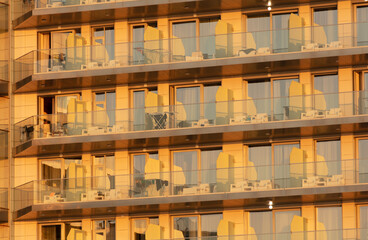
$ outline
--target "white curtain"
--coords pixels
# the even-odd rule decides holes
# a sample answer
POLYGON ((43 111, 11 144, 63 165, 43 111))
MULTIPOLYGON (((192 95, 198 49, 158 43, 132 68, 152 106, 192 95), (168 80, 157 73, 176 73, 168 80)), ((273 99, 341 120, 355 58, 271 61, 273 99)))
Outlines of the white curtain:
MULTIPOLYGON (((338 108, 339 106, 339 98, 338 91, 339 93, 338 75, 324 75, 322 76, 315 76, 314 79, 314 89, 321 91, 324 95, 324 96, 326 103, 327 110, 331 109, 332 108, 338 108)), ((320 103, 316 103, 314 104, 318 104, 320 103)), ((317 99, 319 98, 314 98, 317 99)))
MULTIPOLYGON (((334 175, 341 174, 341 150, 340 141, 321 141, 317 142, 317 154, 323 156, 325 159, 328 169, 328 174, 330 175, 334 175)), ((316 167, 317 169, 318 167, 318 163, 316 167)))
POLYGON ((274 53, 285 52, 289 51, 288 50, 289 44, 289 19, 291 14, 289 13, 285 13, 287 14, 277 14, 272 16, 272 37, 273 35, 272 44, 272 49, 274 53))
MULTIPOLYGON (((268 16, 255 16, 253 17, 251 16, 247 18, 247 30, 248 34, 251 34, 256 44, 256 48, 258 49, 259 48, 270 47, 270 17, 268 16)), ((246 37, 246 39, 250 38, 251 37, 246 37)))
POLYGON ((300 211, 296 210, 297 211, 285 211, 275 212, 275 220, 276 240, 290 240, 291 236, 291 223, 293 219, 294 216, 300 216, 300 211))
POLYGON ((298 82, 300 81, 297 79, 284 79, 282 80, 277 80, 273 81, 273 109, 274 119, 279 120, 284 120, 284 115, 285 107, 289 107, 289 90, 290 86, 293 81, 298 82))
POLYGON ((252 98, 257 110, 257 113, 265 113, 270 114, 271 112, 271 86, 270 81, 260 81, 258 82, 248 82, 248 96, 252 98))
POLYGON ((290 154, 293 148, 299 148, 299 144, 289 144, 285 145, 275 145, 274 148, 274 168, 275 184, 277 184, 277 187, 284 188, 291 187, 290 176, 290 154))
POLYGON ((202 151, 201 154, 201 182, 204 183, 216 183, 216 165, 217 159, 222 150, 210 150, 208 151, 202 151))
POLYGON ((199 106, 200 100, 200 87, 185 87, 181 88, 177 88, 176 95, 176 100, 182 103, 186 111, 187 117, 187 121, 198 121, 200 116, 200 104, 199 106))
POLYGON ((173 29, 173 36, 175 36, 181 39, 183 43, 185 50, 185 55, 188 56, 192 56, 192 52, 196 52, 197 51, 196 26, 196 22, 192 21, 194 22, 187 22, 175 23, 172 25, 173 29))
POLYGON ((204 115, 206 119, 211 120, 215 120, 216 118, 216 94, 219 87, 220 86, 205 86, 204 89, 204 115))
POLYGON ((217 228, 219 224, 223 217, 222 214, 210 214, 206 215, 201 215, 201 231, 202 237, 215 236, 217 236, 217 228))
POLYGON ((145 104, 145 91, 135 91, 133 94, 133 102, 134 110, 133 108, 134 114, 134 122, 133 124, 134 130, 144 130, 145 128, 145 108, 144 110, 145 104))
POLYGON ((213 19, 201 19, 200 24, 200 49, 203 54, 208 56, 208 58, 212 58, 212 56, 214 56, 216 48, 216 44, 215 40, 216 38, 215 34, 215 30, 218 20, 217 18, 213 19))
POLYGON ((188 151, 186 152, 175 152, 174 155, 174 165, 181 167, 183 170, 187 186, 188 184, 189 186, 188 187, 195 185, 199 184, 198 183, 197 153, 196 151, 188 151))
POLYGON ((333 41, 337 41, 338 39, 338 35, 337 14, 337 10, 335 9, 326 9, 322 10, 315 10, 314 13, 314 22, 319 25, 323 27, 327 37, 327 42, 329 43, 333 41))
POLYGON ((272 240, 273 238, 273 232, 272 215, 272 211, 267 211, 263 212, 250 212, 250 227, 252 227, 257 235, 257 239, 260 240, 272 240))
POLYGON ((360 46, 364 46, 368 45, 368 31, 365 30, 368 29, 368 7, 366 6, 358 6, 356 11, 357 17, 356 15, 357 21, 357 27, 356 25, 357 33, 357 45, 360 46))
POLYGON ((254 163, 254 165, 256 169, 258 177, 258 180, 271 180, 272 178, 272 160, 271 156, 272 149, 271 151, 271 146, 252 146, 250 147, 249 148, 249 160, 254 163))
MULTIPOLYGON (((323 208, 319 208, 317 209, 318 219, 317 219, 320 223, 324 224, 324 226, 326 229, 327 236, 327 240, 331 240, 342 239, 342 231, 341 233, 342 225, 342 211, 341 207, 327 207, 323 208)), ((321 240, 323 239, 319 239, 317 240, 321 240)))

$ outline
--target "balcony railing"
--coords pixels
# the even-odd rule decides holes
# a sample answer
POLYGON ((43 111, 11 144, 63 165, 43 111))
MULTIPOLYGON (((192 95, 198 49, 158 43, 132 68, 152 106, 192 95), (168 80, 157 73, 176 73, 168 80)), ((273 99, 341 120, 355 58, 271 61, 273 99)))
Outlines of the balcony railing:
MULTIPOLYGON (((161 197, 225 193, 267 191, 272 191, 288 189, 298 189, 341 186, 368 183, 368 159, 306 162, 305 158, 287 160, 294 163, 279 165, 268 165, 256 166, 252 161, 248 162, 246 167, 208 169, 185 171, 180 166, 174 166, 175 171, 167 172, 138 173, 123 175, 108 175, 100 177, 88 177, 42 180, 29 182, 14 189, 16 210, 35 204, 46 204, 70 202, 78 202, 131 199, 155 197, 161 197)), ((78 164, 74 172, 84 174, 86 166, 78 164)))
POLYGON ((297 52, 317 52, 335 49, 368 46, 368 35, 366 31, 368 22, 357 23, 284 29, 269 31, 250 32, 223 34, 188 38, 154 39, 149 39, 143 42, 137 42, 117 43, 113 45, 82 46, 86 40, 81 36, 71 34, 68 39, 69 46, 59 49, 35 50, 15 60, 15 80, 19 81, 32 74, 84 70, 124 67, 129 66, 181 62, 204 61, 215 59, 261 56, 273 54, 281 54, 297 52))
POLYGON ((8 81, 8 61, 4 60, 0 60, 0 82, 3 81, 8 81))
POLYGON ((103 111, 87 112, 81 111, 86 108, 83 102, 68 105, 69 112, 54 114, 33 116, 15 124, 15 144, 18 145, 24 142, 34 139, 59 137, 64 136, 81 136, 144 131, 162 131, 168 129, 195 128, 234 125, 256 124, 283 121, 292 121, 314 119, 337 118, 368 114, 368 92, 362 91, 360 92, 347 92, 328 94, 305 95, 275 98, 253 99, 234 101, 188 104, 177 103, 176 105, 103 111))

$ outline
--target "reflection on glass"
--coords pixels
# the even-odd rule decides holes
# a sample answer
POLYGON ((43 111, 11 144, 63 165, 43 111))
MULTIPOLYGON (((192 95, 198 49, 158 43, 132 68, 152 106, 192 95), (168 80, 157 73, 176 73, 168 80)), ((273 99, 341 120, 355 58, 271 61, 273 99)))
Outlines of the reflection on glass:
POLYGON ((247 30, 251 35, 247 36, 247 40, 251 42, 246 42, 246 46, 249 48, 251 47, 256 49, 261 48, 270 47, 270 18, 268 14, 266 15, 248 16, 247 21, 247 30), (251 43, 252 40, 254 40, 256 44, 256 46, 252 46, 251 43), (250 41, 249 38, 251 39, 250 41))
POLYGON ((133 240, 145 240, 146 238, 146 231, 149 223, 150 224, 159 225, 159 218, 157 217, 152 217, 154 218, 144 219, 134 219, 133 222, 133 240))
POLYGON ((272 44, 273 52, 276 53, 284 52, 288 52, 289 44, 289 19, 291 14, 289 13, 285 13, 287 14, 278 14, 272 15, 272 44))
POLYGON ((186 122, 180 123, 179 122, 179 126, 180 124, 184 125, 180 127, 191 126, 192 121, 198 121, 200 116, 200 105, 197 103, 200 103, 200 88, 199 86, 197 87, 185 87, 177 88, 176 93, 176 100, 177 104, 179 102, 183 104, 186 112, 186 122))
MULTIPOLYGON (((292 82, 298 82, 298 79, 283 79, 281 80, 277 80, 273 81, 273 97, 274 101, 273 108, 273 115, 275 120, 284 120, 286 115, 289 115, 288 112, 291 109, 288 109, 289 105, 289 89, 292 82)), ((293 111, 297 111, 297 109, 292 109, 293 111)), ((299 111, 301 110, 300 108, 299 111)))
POLYGON ((270 81, 251 81, 253 82, 248 82, 248 96, 252 98, 253 99, 259 99, 254 101, 253 101, 256 107, 257 113, 265 113, 270 114, 271 111, 271 107, 269 103, 269 99, 271 96, 271 86, 270 81))
MULTIPOLYGON (((340 141, 318 141, 317 144, 317 155, 319 155, 323 157, 326 162, 328 170, 328 174, 329 176, 342 174, 341 173, 341 150, 340 141)), ((318 169, 320 167, 318 161, 316 164, 316 168, 318 169)))
POLYGON ((98 125, 107 126, 105 125, 111 126, 115 125, 115 118, 116 100, 116 96, 115 92, 103 92, 101 93, 95 93, 95 110, 94 123, 98 125))
POLYGON ((364 46, 368 45, 368 31, 366 31, 366 30, 368 26, 368 6, 358 6, 356 10, 356 14, 357 14, 356 18, 357 24, 357 45, 360 46, 364 46))
MULTIPOLYGON (((299 144, 286 144, 284 145, 275 145, 274 148, 274 169, 275 187, 284 188, 297 187, 301 187, 301 178, 304 176, 298 176, 294 173, 290 171, 290 164, 294 164, 290 162, 290 155, 293 148, 299 148, 299 144)), ((300 166, 301 169, 304 166, 300 166)))
POLYGON ((314 13, 314 22, 319 25, 324 27, 323 28, 327 38, 327 43, 330 43, 338 40, 338 36, 337 15, 337 10, 335 9, 323 9, 321 10, 315 10, 314 13))
MULTIPOLYGON (((321 76, 315 76, 314 79, 314 89, 320 91, 318 92, 314 91, 314 94, 320 94, 318 95, 324 94, 323 96, 326 102, 326 108, 328 109, 316 109, 319 110, 328 110, 332 108, 338 108, 339 106, 339 98, 338 94, 339 90, 338 75, 323 75, 321 76)), ((318 99, 317 95, 314 99, 318 99)), ((323 104, 319 104, 317 105, 321 105, 323 104)))
POLYGON ((95 188, 104 190, 105 189, 114 189, 115 187, 115 181, 114 177, 115 169, 115 157, 113 156, 95 156, 93 159, 93 168, 94 186, 95 188))
POLYGON ((201 235, 203 238, 204 236, 206 240, 216 240, 217 238, 217 228, 219 224, 223 217, 222 218, 222 214, 210 214, 208 215, 201 215, 201 235))
POLYGON ((291 224, 293 220, 294 216, 300 216, 300 211, 296 210, 297 211, 279 211, 274 213, 275 217, 275 226, 276 240, 290 240, 291 238, 291 234, 290 236, 291 230, 291 224))
POLYGON ((204 113, 205 119, 213 120, 216 119, 216 94, 219 87, 220 86, 205 86, 204 89, 204 113))
POLYGON ((183 170, 185 178, 185 182, 188 187, 199 184, 198 183, 198 170, 197 151, 187 151, 183 152, 174 152, 173 156, 174 158, 174 165, 179 167, 183 170))
POLYGON ((144 36, 145 28, 142 24, 141 26, 135 26, 134 25, 132 35, 133 33, 133 63, 136 64, 143 64, 144 62, 144 36))
MULTIPOLYGON (((145 167, 147 159, 146 160, 147 156, 146 154, 143 154, 139 155, 134 155, 133 158, 133 185, 134 187, 133 192, 134 196, 139 197, 141 197, 145 192, 146 185, 145 180, 145 167)), ((158 154, 156 153, 154 154, 149 154, 149 158, 158 160, 158 154)))
POLYGON ((201 170, 202 168, 201 177, 201 183, 208 184, 214 184, 217 182, 216 177, 216 167, 217 159, 219 155, 222 151, 220 150, 209 150, 207 151, 201 151, 201 170))
POLYGON ((82 222, 72 222, 68 223, 65 223, 65 235, 66 239, 81 239, 81 240, 85 238, 86 233, 82 230, 82 222))
POLYGON ((359 220, 360 226, 359 224, 360 231, 360 235, 358 239, 365 240, 367 240, 368 238, 368 206, 360 206, 359 209, 360 210, 359 214, 360 216, 359 220))
POLYGON ((216 49, 216 36, 215 38, 216 33, 215 30, 218 20, 217 18, 213 19, 209 18, 210 19, 200 19, 199 29, 200 31, 200 49, 203 54, 204 58, 205 59, 209 59, 214 58, 216 49))
POLYGON ((272 211, 267 211, 265 212, 250 212, 249 215, 250 227, 252 227, 253 228, 258 240, 272 240, 272 236, 270 235, 273 231, 272 215, 272 211))
POLYGON ((184 22, 174 23, 172 24, 173 32, 172 31, 173 36, 177 37, 181 39, 185 49, 185 56, 192 56, 192 53, 197 51, 196 27, 196 22, 194 21, 192 22, 184 22))
POLYGON ((43 183, 47 185, 48 186, 57 189, 61 188, 60 187, 60 180, 56 180, 61 178, 62 174, 62 170, 61 166, 62 162, 61 160, 42 160, 41 163, 41 179, 44 180, 50 180, 43 183))
POLYGON ((135 131, 144 130, 145 128, 145 108, 144 110, 145 104, 145 91, 135 91, 133 94, 133 104, 134 118, 133 127, 135 131))
POLYGON ((115 40, 114 33, 114 28, 112 27, 99 27, 94 29, 93 34, 93 45, 94 45, 92 53, 92 61, 102 63, 115 59, 115 53, 114 44, 115 40))
POLYGON ((326 207, 324 208, 317 208, 317 231, 318 231, 317 235, 317 239, 320 240, 324 239, 331 240, 342 239, 342 231, 341 233, 342 225, 342 211, 341 207, 326 207), (322 238, 322 236, 327 236, 327 238, 322 238), (321 227, 318 226, 321 224, 321 227))
POLYGON ((366 139, 361 139, 363 140, 359 140, 359 181, 361 183, 367 183, 368 181, 368 140, 366 139))
POLYGON ((113 220, 101 220, 97 221, 94 221, 94 238, 92 239, 111 240, 115 240, 115 221, 113 220))
POLYGON ((41 229, 41 239, 44 240, 62 240, 61 237, 61 225, 43 225, 41 229))
POLYGON ((271 180, 272 178, 272 150, 271 146, 250 146, 249 149, 249 157, 248 159, 252 162, 253 162, 256 169, 258 178, 257 180, 271 180))
POLYGON ((194 239, 197 237, 198 237, 198 217, 175 217, 174 220, 174 229, 182 232, 185 239, 185 240, 189 240, 194 239))

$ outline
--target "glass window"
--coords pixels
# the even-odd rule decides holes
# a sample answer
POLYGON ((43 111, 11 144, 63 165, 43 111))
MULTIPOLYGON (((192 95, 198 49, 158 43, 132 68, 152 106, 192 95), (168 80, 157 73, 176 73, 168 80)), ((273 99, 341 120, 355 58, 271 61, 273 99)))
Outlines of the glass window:
POLYGON ((204 97, 203 95, 204 101, 203 99, 204 105, 204 118, 210 120, 215 120, 217 116, 216 115, 216 94, 219 88, 218 84, 213 86, 204 86, 204 97))
POLYGON ((195 217, 175 217, 174 220, 174 229, 182 232, 183 235, 185 240, 197 239, 195 238, 199 237, 198 228, 198 217, 194 216, 195 217))
POLYGON ((323 208, 317 208, 317 228, 318 239, 325 239, 329 240, 342 239, 342 212, 341 207, 325 207, 323 208))
POLYGON ((247 19, 247 32, 249 32, 250 36, 252 36, 256 44, 255 46, 251 46, 251 41, 246 43, 247 48, 261 48, 270 47, 270 18, 269 14, 264 14, 266 15, 248 16, 247 19))
POLYGON ((327 164, 327 169, 328 173, 326 173, 330 176, 333 175, 337 175, 341 174, 341 150, 340 141, 318 141, 317 144, 317 161, 316 166, 317 174, 322 176, 326 174, 323 169, 324 169, 327 164))
POLYGON ((105 126, 114 126, 115 124, 116 99, 116 95, 115 92, 101 92, 99 93, 95 93, 94 116, 94 123, 98 125, 105 126))
POLYGON ((222 150, 208 150, 204 151, 201 151, 201 183, 210 184, 215 184, 217 183, 216 174, 217 169, 216 162, 217 164, 217 159, 222 150))
POLYGON ((155 159, 158 160, 158 154, 156 153, 152 153, 150 154, 141 154, 133 155, 133 193, 135 197, 145 197, 147 193, 148 195, 147 187, 152 186, 150 185, 155 185, 157 190, 161 189, 163 181, 154 176, 157 176, 157 174, 151 174, 147 175, 145 171, 146 161, 147 163, 147 158, 155 159), (145 181, 146 179, 151 181, 145 181), (154 181, 156 181, 156 186, 154 182, 154 181), (153 177, 155 178, 154 180, 153 177))
POLYGON ((338 108, 339 106, 339 84, 338 75, 323 75, 321 76, 315 76, 314 79, 314 94, 316 94, 315 98, 314 96, 316 102, 314 103, 318 111, 319 110, 328 110, 332 108, 338 108), (326 103, 326 109, 318 109, 325 105, 319 102, 319 101, 323 101, 323 99, 326 103))
MULTIPOLYGON (((248 159, 252 162, 253 162, 256 169, 257 175, 257 180, 271 180, 272 178, 272 150, 271 146, 250 146, 249 149, 249 155, 248 159)), ((250 174, 246 174, 246 176, 252 175, 250 174)))
POLYGON ((192 53, 197 51, 197 36, 196 23, 195 21, 192 21, 188 22, 183 22, 173 23, 172 25, 173 33, 172 31, 173 36, 181 39, 182 43, 184 46, 185 52, 185 56, 192 56, 192 53))
POLYGON ((367 183, 368 181, 368 139, 361 139, 363 140, 359 140, 359 182, 362 183, 367 183))
POLYGON ((94 221, 94 229, 93 240, 115 240, 115 220, 97 220, 99 221, 94 221))
POLYGON ((107 62, 111 60, 115 59, 115 53, 114 48, 115 48, 114 44, 115 40, 114 31, 114 27, 112 26, 101 26, 103 27, 99 27, 93 28, 93 32, 92 43, 94 45, 92 48, 92 57, 95 61, 103 63, 107 62))
POLYGON ((366 240, 368 237, 368 206, 360 206, 359 209, 359 224, 360 234, 360 238, 357 239, 359 239, 366 240))
POLYGON ((45 225, 41 227, 41 239, 44 240, 62 240, 62 235, 61 231, 62 227, 61 225, 45 225))
POLYGON ((82 230, 82 222, 71 222, 69 223, 65 223, 65 237, 67 240, 72 239, 85 239, 86 233, 86 232, 82 230))
POLYGON ((292 82, 299 82, 299 80, 297 79, 281 79, 279 80, 274 80, 272 81, 273 85, 273 100, 274 104, 273 109, 274 119, 277 120, 284 120, 286 116, 287 117, 292 118, 294 117, 291 115, 291 111, 295 112, 300 111, 302 110, 300 109, 290 109, 289 98, 290 86, 292 82))
POLYGON ((157 28, 157 23, 155 22, 149 22, 151 23, 147 23, 140 25, 136 25, 132 27, 132 39, 133 43, 132 46, 133 64, 140 64, 151 63, 149 58, 145 54, 145 31, 147 27, 150 27, 157 28))
POLYGON ((323 26, 323 33, 326 35, 327 39, 327 43, 330 43, 338 40, 338 36, 337 15, 337 10, 335 9, 323 9, 319 10, 314 10, 314 23, 323 26))
POLYGON ((271 112, 270 100, 271 96, 271 85, 270 81, 266 80, 268 81, 249 81, 248 84, 248 96, 252 98, 256 108, 258 114, 259 113, 265 113, 270 114, 271 112))
POLYGON ((357 45, 360 46, 364 46, 368 45, 368 31, 365 30, 368 28, 368 6, 358 6, 356 11, 357 17, 356 15, 357 25, 357 45))
POLYGON ((286 211, 271 211, 249 212, 249 225, 254 231, 257 236, 257 240, 269 240, 273 238, 273 233, 275 233, 275 239, 280 240, 284 240, 291 239, 291 224, 294 216, 300 216, 300 210, 290 210, 286 211))
POLYGON ((215 57, 216 49, 216 34, 215 30, 219 19, 215 18, 215 19, 211 18, 205 19, 200 19, 199 27, 200 35, 200 49, 203 54, 204 59, 210 59, 215 57))
MULTIPOLYGON (((188 187, 194 186, 198 184, 198 161, 197 156, 198 152, 196 151, 187 151, 183 152, 174 152, 173 155, 174 160, 173 162, 174 166, 180 167, 182 170, 184 174, 185 178, 185 185, 188 187)), ((176 172, 174 172, 175 176, 176 172)), ((177 173, 180 174, 182 173, 177 173)))
POLYGON ((279 145, 274 145, 274 169, 275 187, 280 188, 301 187, 303 175, 301 175, 303 167, 305 167, 300 164, 295 164, 290 157, 292 151, 294 147, 299 149, 299 144, 281 144, 279 145))
MULTIPOLYGON (((211 214, 207 215, 201 215, 201 237, 209 237, 211 236, 216 238, 213 238, 213 239, 217 239, 217 228, 219 224, 223 217, 222 214, 211 214)), ((203 238, 206 239, 212 239, 212 238, 203 238)))
POLYGON ((287 14, 276 14, 272 15, 272 37, 273 35, 272 42, 273 52, 276 53, 284 52, 288 52, 289 46, 289 19, 291 15, 290 13, 285 13, 287 14))
POLYGON ((133 219, 133 240, 145 240, 146 238, 149 239, 146 235, 146 231, 149 224, 159 225, 159 219, 158 217, 155 217, 151 218, 133 219))
POLYGON ((176 104, 181 103, 182 103, 186 113, 186 121, 181 124, 185 125, 187 124, 191 125, 192 122, 197 121, 199 120, 200 116, 200 106, 198 103, 202 102, 201 101, 200 86, 195 86, 197 87, 181 87, 176 89, 176 104))
POLYGON ((95 188, 104 190, 107 189, 115 189, 115 181, 114 177, 115 173, 115 157, 113 156, 94 156, 93 159, 93 172, 94 186, 95 188))

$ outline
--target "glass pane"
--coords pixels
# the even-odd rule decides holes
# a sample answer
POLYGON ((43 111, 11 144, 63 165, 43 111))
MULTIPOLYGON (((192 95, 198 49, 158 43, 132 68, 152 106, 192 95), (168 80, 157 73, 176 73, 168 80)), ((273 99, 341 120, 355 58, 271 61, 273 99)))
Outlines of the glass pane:
POLYGON ((368 31, 366 31, 366 30, 368 26, 368 7, 366 6, 359 6, 361 7, 357 7, 357 45, 360 46, 364 46, 368 45, 368 31))
POLYGON ((49 226, 42 226, 42 234, 41 239, 44 240, 61 240, 61 225, 51 225, 49 226))
POLYGON ((303 165, 297 166, 292 162, 291 163, 290 155, 293 148, 299 148, 299 144, 289 144, 285 145, 274 145, 274 165, 275 187, 279 188, 301 187, 302 181, 303 176, 300 175, 299 169, 303 169, 303 165), (293 163, 295 165, 289 165, 293 163))
POLYGON ((270 106, 271 89, 271 85, 269 81, 259 81, 257 82, 248 82, 248 96, 252 98, 256 108, 257 114, 265 113, 270 114, 271 111, 270 106))
POLYGON ((141 195, 144 194, 145 190, 145 169, 146 159, 146 155, 134 155, 133 158, 133 193, 135 197, 143 196, 141 195))
MULTIPOLYGON (((200 87, 186 87, 182 88, 177 88, 176 93, 176 101, 182 103, 185 109, 186 113, 186 123, 190 125, 191 127, 191 122, 196 121, 198 121, 200 116, 200 105, 197 103, 200 103, 200 87)), ((184 124, 185 126, 185 123, 181 123, 184 124)))
MULTIPOLYGON (((319 91, 320 92, 314 91, 314 94, 318 94, 318 96, 315 96, 315 101, 320 101, 321 99, 325 100, 326 104, 326 109, 315 109, 318 110, 322 110, 320 111, 328 110, 332 108, 338 108, 339 106, 339 98, 338 94, 339 90, 338 75, 326 75, 322 76, 315 76, 314 79, 314 89, 319 91)), ((320 103, 315 102, 315 104, 316 108, 320 108, 317 106, 323 105, 321 106, 325 105, 320 103)))
POLYGON ((147 220, 145 219, 136 219, 133 224, 134 230, 133 228, 134 236, 134 240, 145 240, 145 234, 147 227, 147 220))
POLYGON ((249 38, 251 38, 249 43, 247 42, 246 44, 247 48, 257 48, 255 49, 261 48, 270 47, 270 18, 268 14, 267 15, 257 16, 248 16, 247 21, 247 32, 250 32, 249 38), (256 42, 255 46, 253 46, 251 42, 254 40, 256 42))
POLYGON ((143 26, 134 26, 133 29, 133 64, 143 64, 144 62, 144 54, 143 56, 144 50, 144 37, 145 27, 143 26))
POLYGON ((216 118, 216 94, 219 87, 220 86, 205 86, 204 89, 204 111, 205 119, 212 120, 214 121, 216 118))
POLYGON ((108 54, 108 60, 112 60, 115 59, 115 47, 114 45, 115 41, 114 28, 112 27, 110 28, 106 28, 105 31, 105 40, 106 50, 108 54))
POLYGON ((61 169, 61 160, 42 160, 41 163, 41 179, 60 179, 61 177, 62 172, 61 169))
POLYGON ((278 212, 275 212, 275 224, 276 236, 276 240, 288 240, 292 239, 290 233, 292 232, 291 227, 291 223, 295 215, 296 216, 300 216, 300 211, 282 211, 278 212))
POLYGON ((357 239, 367 240, 368 238, 368 206, 362 206, 358 209, 360 209, 360 228, 360 238, 357 239))
POLYGON ((319 141, 321 142, 317 142, 317 154, 322 157, 317 157, 317 161, 316 165, 317 175, 320 176, 326 176, 326 173, 329 176, 337 175, 341 174, 341 152, 340 141, 319 141), (326 165, 327 165, 327 173, 324 170, 326 165))
POLYGON ((276 53, 284 52, 288 52, 289 44, 289 19, 291 14, 287 13, 288 14, 281 14, 273 15, 272 18, 272 37, 273 35, 272 42, 273 52, 276 53))
MULTIPOLYGON (((273 81, 273 91, 274 105, 273 112, 275 121, 276 120, 281 120, 288 119, 285 117, 289 117, 289 89, 292 82, 298 82, 298 79, 285 79, 281 80, 277 80, 273 81)), ((291 109, 295 111, 297 109, 291 109)), ((300 108, 299 111, 301 110, 300 108)))
MULTIPOLYGON (((197 152, 195 151, 189 151, 187 152, 175 152, 173 156, 174 158, 174 165, 181 168, 184 173, 185 180, 185 184, 189 187, 191 187, 191 185, 197 185, 198 183, 197 160, 197 152)), ((174 172, 174 176, 176 174, 178 175, 182 173, 174 172)))
POLYGON ((174 220, 174 229, 182 232, 185 239, 186 240, 191 240, 191 239, 195 240, 196 237, 198 237, 198 218, 196 217, 175 217, 174 220))
POLYGON ((250 212, 249 215, 250 227, 253 228, 254 232, 256 233, 257 237, 256 239, 261 240, 271 240, 273 239, 271 234, 273 231, 272 214, 271 210, 266 212, 250 212))
POLYGON ((271 146, 251 146, 253 147, 249 147, 249 161, 253 162, 256 169, 257 175, 257 180, 271 180, 272 178, 272 156, 271 154, 272 150, 271 146))
POLYGON ((135 131, 140 130, 144 130, 145 128, 145 108, 144 110, 145 104, 145 91, 135 91, 133 94, 133 101, 134 121, 133 126, 135 131))
POLYGON ((365 140, 359 140, 359 182, 362 183, 367 183, 368 181, 368 140, 364 139, 365 140))
POLYGON ((110 92, 106 93, 106 107, 108 118, 108 122, 109 126, 111 126, 115 125, 115 119, 116 101, 116 96, 115 92, 110 92))
POLYGON ((202 168, 201 175, 201 183, 214 184, 217 182, 216 175, 216 165, 217 159, 222 150, 212 150, 208 151, 201 151, 201 170, 202 168))
POLYGON ((184 44, 185 52, 185 56, 192 56, 192 53, 197 51, 196 27, 196 22, 182 22, 180 23, 175 23, 172 25, 173 29, 173 36, 177 37, 177 38, 181 39, 183 46, 184 44))
POLYGON ((204 59, 209 59, 214 58, 215 53, 216 49, 216 36, 215 29, 218 22, 217 18, 213 19, 200 19, 200 27, 199 25, 200 31, 200 49, 203 54, 204 59))
MULTIPOLYGON (((223 217, 222 214, 211 214, 207 215, 202 215, 201 218, 201 236, 204 237, 213 236, 216 237, 212 239, 217 239, 217 228, 219 224, 223 217)), ((207 240, 211 239, 213 238, 204 238, 207 240)))
POLYGON ((72 112, 76 112, 76 106, 73 107, 72 104, 73 102, 75 106, 75 104, 74 100, 71 104, 71 100, 74 99, 76 100, 77 98, 77 96, 57 96, 56 98, 57 102, 57 106, 56 113, 68 113, 68 110, 71 110, 72 112))
POLYGON ((113 240, 117 239, 115 237, 116 228, 115 221, 113 220, 108 220, 106 224, 107 224, 106 236, 106 240, 113 240))
POLYGON ((327 239, 327 240, 331 240, 342 239, 342 231, 341 233, 342 225, 342 212, 341 207, 328 207, 324 208, 319 208, 317 209, 318 213, 317 224, 317 231, 319 231, 317 237, 318 240, 322 239, 326 239, 319 236, 322 235, 327 235, 327 239), (325 229, 326 233, 324 234, 323 231, 325 229))
POLYGON ((323 26, 324 32, 327 38, 327 43, 330 43, 338 40, 338 36, 337 15, 337 10, 335 9, 324 9, 322 10, 315 10, 314 13, 314 22, 319 25, 323 26))
POLYGON ((71 223, 65 223, 65 236, 66 240, 73 239, 84 239, 84 237, 86 233, 83 231, 82 230, 82 222, 73 222, 71 223))

